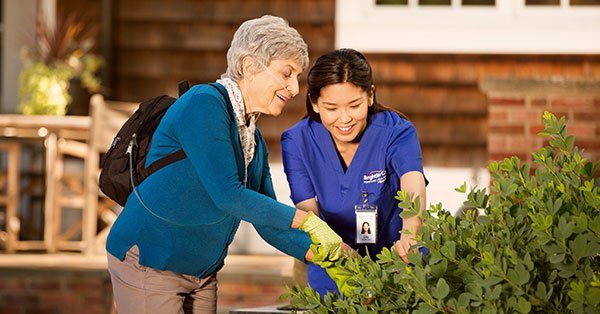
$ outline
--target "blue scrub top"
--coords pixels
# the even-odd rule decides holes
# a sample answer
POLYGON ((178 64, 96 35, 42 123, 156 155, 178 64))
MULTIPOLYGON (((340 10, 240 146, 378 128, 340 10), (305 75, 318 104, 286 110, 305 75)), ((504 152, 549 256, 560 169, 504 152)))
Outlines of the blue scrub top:
MULTIPOLYGON (((401 237, 399 232, 402 228, 402 220, 399 216, 401 210, 395 197, 400 187, 400 177, 407 172, 416 171, 423 172, 421 151, 416 131, 412 123, 399 117, 396 113, 385 111, 369 116, 366 128, 351 163, 345 172, 329 132, 322 124, 306 118, 282 134, 282 155, 284 168, 291 191, 291 199, 296 204, 305 200, 316 197, 321 217, 335 231, 342 237, 343 241, 358 251, 362 256, 368 251, 374 259, 383 247, 390 247, 401 237), (355 205, 363 203, 363 191, 368 193, 369 204, 378 205, 378 235, 376 244, 355 244, 356 230, 355 205)), ((322 295, 329 291, 337 291, 335 283, 329 278, 324 270, 317 265, 308 264, 308 280, 310 285, 322 295)))

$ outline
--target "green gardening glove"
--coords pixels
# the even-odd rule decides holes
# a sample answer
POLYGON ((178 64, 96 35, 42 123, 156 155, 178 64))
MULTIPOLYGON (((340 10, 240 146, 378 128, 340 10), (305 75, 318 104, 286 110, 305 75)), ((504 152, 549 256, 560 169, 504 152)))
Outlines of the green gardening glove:
MULTIPOLYGON (((319 250, 320 254, 317 260, 313 259, 313 262, 317 263, 323 261, 332 261, 336 260, 340 257, 342 240, 340 236, 335 233, 328 225, 311 211, 309 211, 307 216, 301 224, 299 229, 308 233, 315 244, 320 244, 319 250)), ((311 249, 315 252, 315 248, 311 245, 311 249)))
MULTIPOLYGON (((350 297, 350 292, 353 288, 348 285, 348 280, 352 278, 352 275, 342 268, 335 265, 333 265, 326 268, 327 273, 335 282, 337 286, 339 291, 346 297, 350 297)), ((341 262, 340 266, 342 266, 346 263, 341 262)))
POLYGON ((336 284, 338 289, 341 293, 347 297, 350 297, 350 292, 352 289, 348 284, 348 280, 352 278, 352 274, 343 269, 347 259, 343 258, 335 263, 330 261, 325 260, 325 253, 323 247, 319 246, 311 245, 311 249, 314 253, 313 260, 314 263, 319 265, 326 270, 329 276, 333 279, 336 284))

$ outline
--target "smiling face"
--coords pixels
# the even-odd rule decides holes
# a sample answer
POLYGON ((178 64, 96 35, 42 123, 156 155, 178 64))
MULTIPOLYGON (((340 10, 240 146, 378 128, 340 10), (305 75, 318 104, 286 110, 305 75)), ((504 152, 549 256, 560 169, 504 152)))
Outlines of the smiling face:
POLYGON ((244 67, 245 77, 238 83, 242 92, 246 109, 246 113, 254 113, 258 112, 270 115, 277 116, 281 113, 288 100, 299 93, 299 77, 302 73, 302 68, 298 62, 292 59, 280 59, 272 60, 267 68, 261 67, 258 72, 253 70, 257 67, 256 61, 248 57, 244 61, 244 67))
POLYGON ((369 231, 370 227, 368 222, 364 222, 362 227, 363 231, 363 233, 371 232, 369 231))
POLYGON ((373 92, 370 97, 362 88, 348 82, 324 86, 316 103, 312 103, 313 109, 320 117, 322 123, 330 133, 337 147, 351 143, 355 143, 359 140, 367 125, 368 107, 373 105, 373 92))

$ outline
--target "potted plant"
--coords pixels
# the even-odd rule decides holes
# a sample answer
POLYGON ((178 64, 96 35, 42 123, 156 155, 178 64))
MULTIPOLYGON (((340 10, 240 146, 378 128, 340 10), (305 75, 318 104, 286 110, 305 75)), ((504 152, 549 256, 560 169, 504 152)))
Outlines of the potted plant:
POLYGON ((20 75, 19 84, 20 111, 27 115, 65 115, 72 98, 69 92, 70 83, 74 80, 80 81, 82 86, 92 93, 100 89, 100 80, 96 73, 103 64, 103 59, 92 52, 95 31, 85 27, 82 16, 76 13, 72 13, 64 19, 58 19, 55 26, 51 26, 42 19, 38 19, 36 26, 38 41, 37 49, 33 51, 27 47, 23 48, 22 55, 24 67, 20 75))
MULTIPOLYGON (((419 246, 427 247, 431 253, 425 256, 412 252, 407 256, 412 265, 407 265, 396 253, 386 249, 374 259, 349 256, 334 264, 349 277, 346 298, 329 294, 322 298, 311 288, 292 287, 281 299, 291 296, 291 305, 307 308, 316 313, 586 313, 600 313, 600 182, 596 173, 600 162, 587 160, 581 156, 581 150, 574 146, 574 136, 567 136, 567 126, 564 117, 559 120, 552 113, 544 112, 545 129, 540 135, 549 137, 548 146, 533 154, 535 165, 524 164, 516 157, 489 164, 494 183, 487 189, 471 189, 465 202, 466 207, 483 211, 485 215, 476 215, 474 211, 468 211, 464 216, 454 217, 439 204, 422 213, 424 222, 417 237, 419 246)), ((409 200, 406 194, 398 193, 399 206, 405 209, 400 216, 407 217, 417 215, 419 206, 409 200)), ((456 190, 467 194, 467 189, 464 185, 456 190)))

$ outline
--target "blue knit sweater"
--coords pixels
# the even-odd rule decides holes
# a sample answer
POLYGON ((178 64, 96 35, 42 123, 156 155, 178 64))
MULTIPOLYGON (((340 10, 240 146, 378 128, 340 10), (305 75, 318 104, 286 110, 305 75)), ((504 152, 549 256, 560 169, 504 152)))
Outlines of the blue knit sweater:
MULTIPOLYGON (((193 87, 169 108, 154 134, 146 165, 168 154, 181 149, 185 151, 187 158, 164 167, 150 176, 137 187, 143 201, 153 212, 146 210, 132 193, 110 232, 106 246, 108 252, 121 260, 132 245, 138 245, 140 252, 139 261, 142 265, 156 269, 197 276, 203 278, 221 269, 229 246, 242 219, 252 223, 261 237, 276 248, 302 261, 312 241, 305 232, 289 228, 296 209, 276 201, 268 164, 268 151, 258 128, 255 133, 256 146, 254 158, 248 168, 247 188, 243 186, 244 162, 235 116, 229 99, 225 99, 215 88, 205 85, 198 85, 193 87)), ((215 84, 226 95, 226 90, 221 84, 215 84)))

